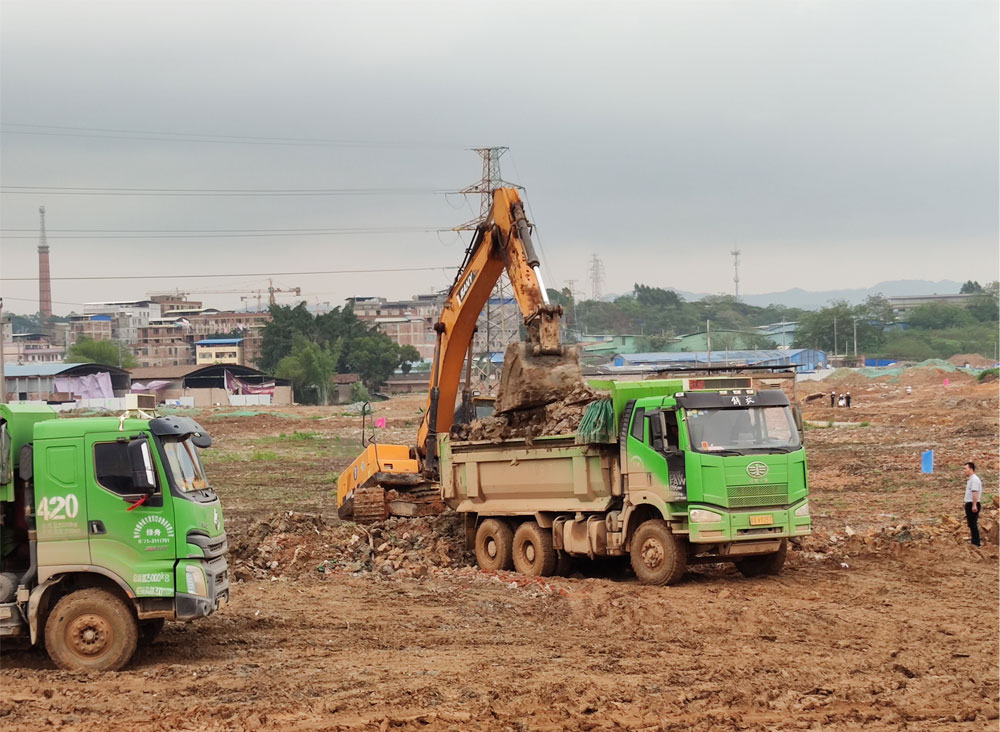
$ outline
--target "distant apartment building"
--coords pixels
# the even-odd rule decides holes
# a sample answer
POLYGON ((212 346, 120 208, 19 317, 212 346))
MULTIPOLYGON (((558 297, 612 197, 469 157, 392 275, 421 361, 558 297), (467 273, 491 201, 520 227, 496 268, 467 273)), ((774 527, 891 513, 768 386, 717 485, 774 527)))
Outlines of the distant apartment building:
POLYGON ((161 309, 161 313, 165 315, 171 311, 176 310, 201 310, 203 306, 202 301, 194 301, 186 299, 185 293, 177 293, 175 294, 160 294, 150 295, 150 300, 160 305, 161 309))
POLYGON ((31 364, 60 363, 64 361, 66 351, 65 347, 53 343, 49 337, 41 333, 7 333, 5 328, 5 335, 9 335, 10 339, 5 339, 3 346, 3 357, 4 363, 17 364, 31 364))
POLYGON ((193 365, 194 361, 194 353, 193 342, 196 337, 175 318, 160 318, 149 321, 149 324, 139 329, 139 339, 134 351, 141 367, 155 367, 193 365))
POLYGON ((919 306, 930 304, 954 306, 967 306, 975 296, 975 294, 943 294, 904 296, 895 296, 886 298, 891 306, 895 315, 903 320, 910 311, 919 306))
POLYGON ((414 315, 412 316, 378 318, 374 320, 379 330, 386 334, 391 340, 400 345, 410 345, 417 349, 423 360, 433 360, 436 341, 436 335, 432 327, 428 329, 426 319, 414 315))
POLYGON ((82 339, 98 340, 112 340, 112 316, 104 314, 92 315, 69 315, 69 343, 74 344, 82 339))
POLYGON ((195 342, 196 360, 197 365, 225 364, 244 365, 244 347, 242 338, 221 338, 217 339, 205 339, 195 342))
POLYGON ((139 339, 139 329, 148 325, 151 319, 161 318, 161 308, 160 304, 151 300, 137 300, 85 303, 84 308, 84 315, 107 315, 111 317, 111 325, 112 339, 119 341, 131 347, 137 346, 139 339))
POLYGON ((236 333, 242 342, 238 364, 250 366, 260 357, 264 325, 272 319, 269 312, 246 312, 184 309, 170 311, 163 317, 153 320, 140 331, 139 342, 134 350, 141 367, 151 367, 191 365, 203 362, 197 360, 196 342, 212 336, 220 337, 236 333))
POLYGON ((371 296, 348 298, 347 305, 359 320, 372 323, 399 345, 411 345, 416 348, 424 360, 433 360, 436 338, 433 325, 439 320, 447 292, 415 295, 411 300, 393 301, 381 297, 371 296))

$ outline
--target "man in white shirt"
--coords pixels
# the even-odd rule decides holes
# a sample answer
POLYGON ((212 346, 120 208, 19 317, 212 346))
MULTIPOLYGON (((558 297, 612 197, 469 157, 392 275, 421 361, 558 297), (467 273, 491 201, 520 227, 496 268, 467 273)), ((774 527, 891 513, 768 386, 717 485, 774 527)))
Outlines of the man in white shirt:
POLYGON ((971 533, 971 543, 977 547, 981 545, 978 523, 979 513, 981 506, 980 500, 982 492, 981 480, 975 472, 975 463, 967 462, 964 467, 964 473, 967 478, 965 497, 965 510, 967 522, 971 533))

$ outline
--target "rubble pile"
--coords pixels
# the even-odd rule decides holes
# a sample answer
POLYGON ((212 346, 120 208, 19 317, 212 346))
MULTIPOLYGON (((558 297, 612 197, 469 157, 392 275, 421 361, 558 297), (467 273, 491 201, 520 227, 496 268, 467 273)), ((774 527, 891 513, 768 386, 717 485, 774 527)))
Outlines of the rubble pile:
POLYGON ((401 519, 391 518, 381 523, 363 526, 351 523, 328 522, 320 516, 289 511, 258 521, 230 545, 234 579, 247 581, 286 576, 294 577, 316 572, 325 573, 375 574, 382 577, 423 577, 432 568, 471 565, 474 558, 465 551, 462 516, 454 514, 422 518, 401 519))
MULTIPOLYGON (((797 541, 796 547, 804 558, 813 560, 832 559, 840 560, 869 555, 892 553, 905 546, 925 546, 933 544, 936 551, 941 551, 950 544, 957 549, 969 544, 969 532, 965 522, 951 515, 944 515, 939 520, 917 524, 897 523, 861 531, 857 531, 847 524, 842 531, 830 532, 819 530, 797 541)), ((982 507, 979 525, 983 546, 1000 546, 1000 496, 994 496, 992 503, 982 507)))

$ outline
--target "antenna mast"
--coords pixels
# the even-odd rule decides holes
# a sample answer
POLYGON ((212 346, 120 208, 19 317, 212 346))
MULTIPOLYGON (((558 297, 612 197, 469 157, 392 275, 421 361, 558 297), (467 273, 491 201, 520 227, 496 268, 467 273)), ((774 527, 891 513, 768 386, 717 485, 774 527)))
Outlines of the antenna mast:
POLYGON ((740 295, 739 294, 739 258, 742 252, 738 249, 733 249, 731 253, 734 259, 734 274, 735 296, 736 303, 739 302, 740 295))

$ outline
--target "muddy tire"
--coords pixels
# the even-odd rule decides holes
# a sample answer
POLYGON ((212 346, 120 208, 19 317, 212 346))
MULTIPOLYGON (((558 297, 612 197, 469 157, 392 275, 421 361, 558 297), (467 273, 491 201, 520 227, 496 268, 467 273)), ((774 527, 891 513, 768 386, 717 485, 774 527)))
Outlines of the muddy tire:
POLYGON ((166 621, 162 618, 139 621, 139 634, 138 645, 143 647, 152 645, 164 627, 166 621))
POLYGON ((746 577, 754 577, 779 574, 784 565, 787 553, 787 540, 782 540, 778 551, 770 554, 748 557, 734 562, 737 569, 746 577))
POLYGON ((45 645, 49 656, 59 668, 72 671, 94 670, 99 671, 118 670, 128 663, 136 650, 139 632, 138 623, 130 608, 117 596, 103 589, 87 588, 72 593, 61 598, 51 612, 45 625, 45 645))
POLYGON ((551 531, 543 528, 533 520, 520 525, 514 535, 513 548, 513 559, 515 571, 530 576, 550 576, 554 573, 557 563, 557 555, 553 545, 553 541, 551 531))
POLYGON ((475 553, 478 565, 481 569, 489 571, 510 570, 513 565, 512 557, 513 533, 509 525, 505 521, 497 519, 485 519, 477 529, 475 539, 475 553))
POLYGON ((683 539, 672 533, 667 522, 663 520, 650 520, 641 524, 632 537, 630 555, 631 565, 640 583, 650 585, 670 585, 680 580, 686 570, 687 558, 683 539))

